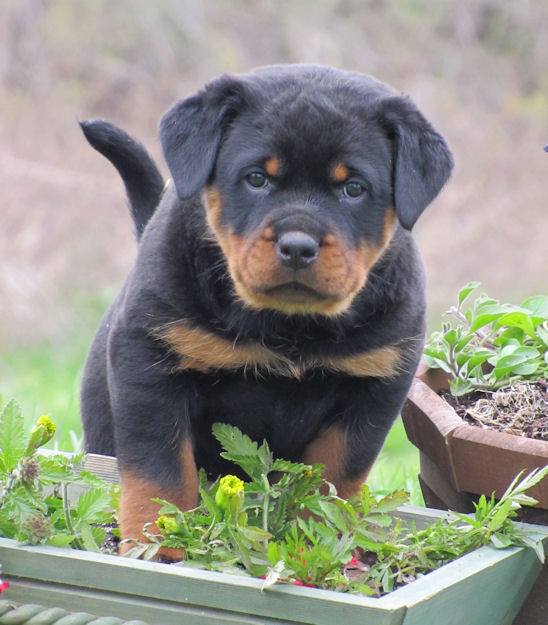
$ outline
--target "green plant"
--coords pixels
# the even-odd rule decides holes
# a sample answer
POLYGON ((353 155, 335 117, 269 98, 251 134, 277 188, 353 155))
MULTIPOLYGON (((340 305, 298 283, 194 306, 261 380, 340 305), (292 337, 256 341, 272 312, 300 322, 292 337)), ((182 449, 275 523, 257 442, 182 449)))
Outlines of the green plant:
POLYGON ((55 424, 47 415, 41 416, 27 435, 20 409, 15 400, 5 404, 0 396, 0 536, 34 544, 43 543, 51 545, 98 551, 105 539, 105 529, 98 525, 114 522, 113 512, 116 506, 116 494, 115 489, 81 467, 82 456, 43 455, 36 452, 55 435, 55 424), (85 486, 87 490, 78 497, 71 497, 71 491, 78 486, 85 486))
POLYGON ((548 295, 538 295, 527 298, 520 306, 500 303, 484 294, 479 295, 469 307, 464 306, 469 297, 480 285, 472 281, 459 291, 457 305, 447 310, 448 322, 444 323, 441 330, 432 334, 424 350, 427 362, 432 367, 444 369, 450 376, 450 389, 453 395, 462 395, 477 390, 495 390, 518 381, 548 378, 548 295))
POLYGON ((200 490, 201 502, 197 508, 184 512, 168 502, 157 500, 162 506, 157 524, 161 535, 147 534, 151 543, 137 545, 129 554, 135 557, 153 557, 161 546, 184 549, 184 565, 223 571, 242 572, 265 578, 265 587, 278 581, 371 595, 381 595, 481 546, 489 543, 498 548, 514 545, 526 545, 535 548, 540 559, 544 557, 541 543, 511 521, 520 507, 537 503, 524 492, 548 475, 548 467, 531 473, 523 479, 517 478, 500 500, 481 498, 472 517, 457 514, 419 531, 394 517, 392 513, 408 499, 406 493, 399 491, 379 499, 373 496, 366 485, 348 501, 338 498, 334 486, 321 479, 322 465, 307 465, 274 459, 266 442, 259 446, 232 426, 216 424, 213 432, 224 448, 223 456, 238 465, 250 478, 246 483, 235 476, 226 476, 208 486, 202 473, 200 490))
MULTIPOLYGON (((184 565, 263 577, 265 587, 280 581, 349 592, 381 595, 489 542, 497 549, 519 544, 534 548, 541 560, 544 556, 541 542, 511 521, 520 507, 537 503, 524 492, 548 475, 548 467, 515 480, 500 500, 481 498, 472 517, 453 515, 449 521, 439 521, 420 531, 401 522, 393 512, 408 499, 405 491, 396 491, 383 497, 374 497, 366 485, 348 501, 339 498, 333 485, 322 479, 322 465, 307 465, 274 458, 266 442, 259 445, 232 426, 215 423, 214 434, 224 449, 222 456, 236 464, 249 477, 248 482, 230 474, 208 484, 204 471, 200 472, 200 505, 186 513, 167 501, 157 500, 161 505, 157 535, 145 526, 145 533, 150 542, 136 545, 127 555, 151 559, 162 546, 184 549, 184 565)), ((99 551, 107 535, 103 525, 114 525, 118 490, 81 468, 81 457, 38 453, 39 449, 53 438, 56 426, 47 415, 39 418, 30 432, 26 434, 20 409, 13 400, 4 405, 0 399, 0 536, 26 542, 99 551), (78 496, 72 491, 83 487, 87 490, 78 496)))

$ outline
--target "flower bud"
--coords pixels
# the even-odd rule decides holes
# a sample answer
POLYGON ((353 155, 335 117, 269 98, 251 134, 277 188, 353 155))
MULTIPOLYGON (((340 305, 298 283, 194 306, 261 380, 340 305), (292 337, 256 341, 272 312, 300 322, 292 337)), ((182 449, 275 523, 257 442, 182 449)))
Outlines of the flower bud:
POLYGON ((161 516, 156 520, 156 525, 163 535, 177 533, 179 529, 179 526, 177 522, 173 517, 167 516, 161 516))
POLYGON ((225 475, 220 481, 215 497, 215 501, 219 508, 224 511, 235 515, 240 511, 243 504, 244 492, 244 481, 233 475, 225 475))
POLYGON ((38 477, 40 470, 40 466, 37 461, 33 458, 27 458, 22 459, 20 470, 20 474, 22 482, 32 482, 38 477))
POLYGON ((37 514, 27 519, 23 526, 28 535, 31 542, 33 543, 37 543, 47 538, 51 535, 51 526, 48 518, 41 514, 37 514))
POLYGON ((40 447, 44 445, 52 439, 56 430, 56 426, 52 419, 47 415, 42 415, 37 420, 30 433, 30 438, 25 453, 26 457, 31 455, 40 447))

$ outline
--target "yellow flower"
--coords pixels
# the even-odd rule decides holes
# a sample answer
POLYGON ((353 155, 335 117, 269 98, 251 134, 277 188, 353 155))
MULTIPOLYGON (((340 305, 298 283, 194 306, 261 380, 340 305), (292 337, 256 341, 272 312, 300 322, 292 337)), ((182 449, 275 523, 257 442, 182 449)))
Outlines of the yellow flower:
POLYGON ((238 504, 243 498, 244 482, 234 475, 225 475, 220 481, 218 489, 215 496, 215 501, 221 510, 227 510, 228 508, 239 507, 238 504))
POLYGON ((42 415, 37 420, 30 433, 30 436, 25 455, 28 456, 32 455, 38 448, 44 445, 52 439, 56 431, 56 425, 49 415, 42 415))
POLYGON ((157 526, 163 534, 171 534, 176 533, 179 529, 178 523, 176 521, 173 517, 165 516, 161 516, 157 519, 156 524, 157 526))
POLYGON ((55 434, 56 430, 56 425, 49 415, 42 415, 36 420, 36 425, 43 426, 46 430, 50 438, 55 434))
POLYGON ((220 484, 219 489, 227 496, 234 496, 243 491, 244 487, 244 482, 236 476, 232 475, 227 475, 220 479, 220 484))

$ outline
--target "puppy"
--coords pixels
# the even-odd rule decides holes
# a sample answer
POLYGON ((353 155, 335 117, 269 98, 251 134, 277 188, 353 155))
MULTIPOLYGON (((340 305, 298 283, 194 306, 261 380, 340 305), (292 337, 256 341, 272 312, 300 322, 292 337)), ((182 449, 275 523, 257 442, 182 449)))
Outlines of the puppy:
POLYGON ((276 456, 306 463, 321 463, 342 498, 354 494, 364 480, 405 398, 421 354, 425 324, 423 269, 410 231, 423 210, 434 199, 450 175, 453 163, 447 144, 408 98, 366 75, 311 64, 265 67, 244 75, 225 75, 207 84, 199 93, 176 103, 160 121, 160 139, 172 179, 166 186, 145 149, 117 128, 100 120, 81 125, 89 142, 115 164, 126 185, 139 242, 137 261, 97 332, 85 368, 81 401, 86 451, 117 456, 122 488, 120 522, 122 538, 141 538, 143 525, 155 520, 158 508, 150 499, 161 496, 187 510, 197 504, 197 467, 204 467, 211 477, 238 470, 222 459, 210 428, 217 421, 233 424, 257 441, 266 439, 276 456))

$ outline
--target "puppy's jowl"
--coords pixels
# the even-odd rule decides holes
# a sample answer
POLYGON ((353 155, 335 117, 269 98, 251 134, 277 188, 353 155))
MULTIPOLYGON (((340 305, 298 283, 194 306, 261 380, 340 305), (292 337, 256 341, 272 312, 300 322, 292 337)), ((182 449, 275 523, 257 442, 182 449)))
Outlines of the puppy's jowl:
POLYGON ((126 185, 139 245, 136 263, 101 325, 88 358, 81 395, 86 451, 117 455, 121 474, 122 494, 120 525, 123 537, 140 538, 143 524, 155 520, 157 509, 151 497, 167 498, 187 510, 196 504, 198 467, 204 467, 212 477, 237 470, 221 459, 210 429, 216 420, 233 424, 258 441, 266 438, 277 457, 326 465, 326 476, 346 498, 363 482, 405 397, 421 353, 424 328, 423 270, 409 230, 449 177, 453 162, 447 145, 410 100, 368 76, 317 66, 298 65, 263 68, 245 75, 218 77, 195 95, 176 103, 160 122, 160 138, 172 179, 166 184, 143 147, 111 124, 99 121, 81 124, 88 141, 117 167, 126 185))

